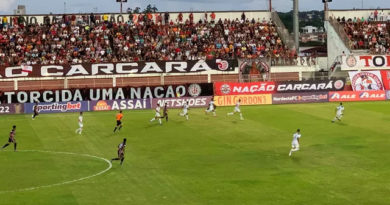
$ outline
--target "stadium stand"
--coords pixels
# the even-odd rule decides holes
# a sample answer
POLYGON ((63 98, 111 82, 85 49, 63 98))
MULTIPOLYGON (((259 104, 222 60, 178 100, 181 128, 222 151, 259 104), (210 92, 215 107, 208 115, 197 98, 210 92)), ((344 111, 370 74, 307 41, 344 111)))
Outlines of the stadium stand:
POLYGON ((4 66, 44 64, 67 64, 107 62, 141 61, 164 60, 189 60, 219 58, 225 59, 234 58, 252 59, 257 58, 265 58, 272 60, 273 64, 296 64, 297 52, 284 44, 278 34, 277 29, 274 23, 265 19, 247 19, 244 12, 241 19, 217 19, 211 14, 208 22, 207 19, 194 22, 190 15, 188 19, 183 19, 183 15, 179 15, 177 19, 168 19, 165 13, 153 18, 151 14, 139 15, 135 21, 131 16, 127 22, 112 23, 108 20, 108 16, 91 14, 87 16, 65 15, 53 22, 47 19, 44 23, 25 26, 23 19, 13 18, 12 26, 6 16, 1 18, 0 29, 0 66, 4 66))
POLYGON ((366 15, 352 17, 338 16, 335 20, 344 27, 344 30, 349 40, 348 44, 347 46, 353 50, 368 50, 369 53, 374 54, 390 54, 390 12, 382 11, 375 10, 366 15))

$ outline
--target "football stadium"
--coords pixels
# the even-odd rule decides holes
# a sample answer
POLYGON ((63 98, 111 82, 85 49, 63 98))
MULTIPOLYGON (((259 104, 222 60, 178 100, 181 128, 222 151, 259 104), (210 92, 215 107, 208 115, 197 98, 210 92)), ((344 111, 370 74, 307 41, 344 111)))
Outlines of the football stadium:
POLYGON ((30 1, 22 0, 16 1, 0 0, 0 204, 16 204, 47 205, 58 204, 211 205, 288 205, 295 204, 334 205, 357 204, 382 205, 389 204, 390 188, 390 16, 390 1, 338 0, 268 0, 254 1, 218 0, 207 2, 201 0, 187 1, 121 0, 105 2, 92 0, 55 2, 44 0, 30 1))

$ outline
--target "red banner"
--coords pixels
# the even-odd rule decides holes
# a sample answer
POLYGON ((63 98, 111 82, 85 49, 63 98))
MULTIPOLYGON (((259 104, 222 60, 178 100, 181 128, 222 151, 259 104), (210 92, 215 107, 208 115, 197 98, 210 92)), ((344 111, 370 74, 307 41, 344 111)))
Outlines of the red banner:
POLYGON ((264 82, 242 83, 233 83, 221 82, 218 82, 214 83, 214 89, 215 95, 221 96, 226 95, 239 95, 258 94, 271 94, 276 92, 276 83, 274 82, 264 82))
POLYGON ((331 102, 335 102, 335 101, 339 102, 344 101, 382 101, 386 100, 386 95, 385 91, 363 91, 359 92, 355 91, 339 91, 337 92, 329 92, 329 101, 331 102))
POLYGON ((390 90, 390 70, 383 70, 381 71, 382 81, 384 86, 386 90, 390 90))

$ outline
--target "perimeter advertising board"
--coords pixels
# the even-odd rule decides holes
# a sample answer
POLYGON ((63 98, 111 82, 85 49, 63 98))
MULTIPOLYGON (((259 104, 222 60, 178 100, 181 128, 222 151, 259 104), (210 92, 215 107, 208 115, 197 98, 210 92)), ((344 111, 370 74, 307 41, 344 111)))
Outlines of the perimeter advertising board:
POLYGON ((197 97, 191 98, 193 97, 174 98, 153 99, 152 99, 151 103, 152 103, 151 107, 154 108, 156 108, 158 103, 160 106, 164 106, 166 103, 169 108, 181 108, 183 107, 185 102, 188 102, 190 108, 203 107, 207 107, 209 103, 211 100, 212 96, 200 96, 202 97, 197 97))
MULTIPOLYGON (((54 113, 75 112, 80 112, 89 111, 88 102, 89 101, 77 101, 73 102, 66 102, 46 103, 40 103, 36 106, 38 106, 38 112, 41 113, 54 113)), ((25 113, 33 113, 34 109, 35 103, 25 103, 24 105, 24 109, 25 113)))
POLYGON ((310 92, 338 91, 343 91, 345 84, 345 79, 332 79, 330 80, 304 81, 296 81, 274 82, 266 82, 244 83, 230 83, 220 82, 214 83, 214 94, 218 96, 229 95, 243 95, 262 94, 285 93, 310 92))
POLYGON ((329 101, 331 102, 354 101, 381 101, 386 100, 386 95, 385 91, 381 90, 383 91, 349 91, 333 92, 329 92, 329 101))
POLYGON ((253 82, 249 83, 219 82, 215 82, 214 85, 214 94, 218 96, 227 95, 237 95, 266 94, 270 94, 276 92, 276 83, 274 82, 253 82))
POLYGON ((24 113, 24 105, 22 104, 0 104, 0 115, 7 114, 19 114, 24 113))
POLYGON ((259 94, 257 95, 234 95, 216 96, 214 97, 215 105, 218 106, 231 106, 235 105, 238 100, 241 99, 241 105, 267 105, 272 104, 272 95, 270 94, 259 94))
POLYGON ((315 92, 311 93, 293 93, 273 94, 272 97, 272 104, 286 104, 305 103, 312 103, 323 102, 327 102, 329 101, 327 92, 315 92))
POLYGON ((126 100, 109 100, 89 101, 90 112, 91 111, 101 111, 120 110, 134 110, 147 109, 151 109, 151 99, 128 99, 126 100))

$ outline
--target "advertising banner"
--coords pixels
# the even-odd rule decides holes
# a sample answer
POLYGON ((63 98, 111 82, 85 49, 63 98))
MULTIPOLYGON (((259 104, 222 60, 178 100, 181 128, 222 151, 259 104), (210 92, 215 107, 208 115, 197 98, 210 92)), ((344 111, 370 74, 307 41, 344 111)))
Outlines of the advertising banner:
POLYGON ((214 83, 214 94, 218 96, 231 95, 243 95, 262 94, 285 93, 310 92, 333 91, 342 91, 345 86, 345 79, 332 79, 330 80, 304 81, 297 81, 275 82, 264 82, 242 83, 232 83, 218 82, 214 83))
POLYGON ((329 101, 331 102, 338 101, 336 102, 347 101, 381 101, 386 100, 386 95, 385 91, 342 91, 340 92, 329 92, 329 101))
POLYGON ((349 55, 347 56, 342 56, 342 59, 341 70, 375 70, 390 69, 390 55, 349 55))
POLYGON ((151 100, 149 99, 129 99, 125 100, 108 100, 90 101, 89 103, 90 111, 101 111, 120 110, 134 110, 147 109, 151 109, 151 100))
POLYGON ((272 104, 286 104, 305 103, 309 103, 324 102, 328 102, 328 93, 326 92, 317 92, 313 93, 293 93, 273 94, 272 97, 272 104))
POLYGON ((356 71, 350 71, 349 73, 352 89, 355 91, 367 91, 384 90, 384 88, 380 71, 360 71, 362 72, 356 71))
MULTIPOLYGON (((89 111, 88 102, 86 101, 77 101, 75 102, 66 102, 46 103, 39 103, 38 106, 38 112, 41 113, 54 113, 75 112, 80 112, 89 111)), ((34 111, 34 109, 35 103, 25 103, 24 106, 24 110, 26 114, 35 112, 34 111)))
POLYGON ((195 84, 170 85, 158 86, 134 87, 110 88, 96 88, 56 90, 32 91, 4 92, 0 99, 2 101, 9 103, 20 103, 51 102, 85 101, 92 100, 98 101, 99 100, 113 100, 136 99, 161 98, 189 97, 208 96, 213 96, 213 84, 209 83, 203 83, 199 84, 193 83, 195 84))
POLYGON ((277 85, 277 93, 286 93, 307 92, 311 92, 332 91, 341 91, 344 89, 345 85, 345 80, 343 79, 331 79, 333 80, 329 80, 307 81, 294 81, 278 82, 277 85))
POLYGON ((387 90, 386 92, 386 96, 387 100, 390 100, 390 90, 387 90))
POLYGON ((239 99, 241 99, 241 105, 265 105, 272 104, 272 95, 270 94, 260 94, 256 95, 234 95, 218 96, 214 96, 215 105, 218 106, 234 106, 239 99))
POLYGON ((214 94, 218 96, 229 95, 237 95, 266 94, 270 94, 276 92, 276 83, 274 82, 262 82, 240 83, 218 82, 214 82, 214 94))
POLYGON ((24 113, 24 105, 22 104, 0 104, 0 115, 7 114, 19 114, 24 113))
POLYGON ((193 97, 175 98, 170 98, 156 99, 152 99, 152 108, 156 108, 158 103, 162 106, 164 106, 166 103, 169 108, 182 108, 185 102, 188 102, 190 107, 190 108, 201 107, 207 107, 209 103, 211 100, 212 96, 201 96, 203 97, 199 97, 191 98, 193 97))
POLYGON ((169 73, 196 73, 212 71, 212 70, 219 71, 234 71, 238 64, 238 60, 227 60, 215 59, 213 60, 200 60, 178 61, 162 61, 146 62, 142 61, 138 62, 104 63, 89 64, 91 63, 69 65, 71 64, 61 65, 25 65, 10 67, 0 67, 0 78, 36 77, 60 77, 83 76, 112 75, 137 74, 169 73))
POLYGON ((390 90, 390 70, 381 70, 383 71, 379 71, 381 72, 382 80, 384 87, 386 90, 390 90))

